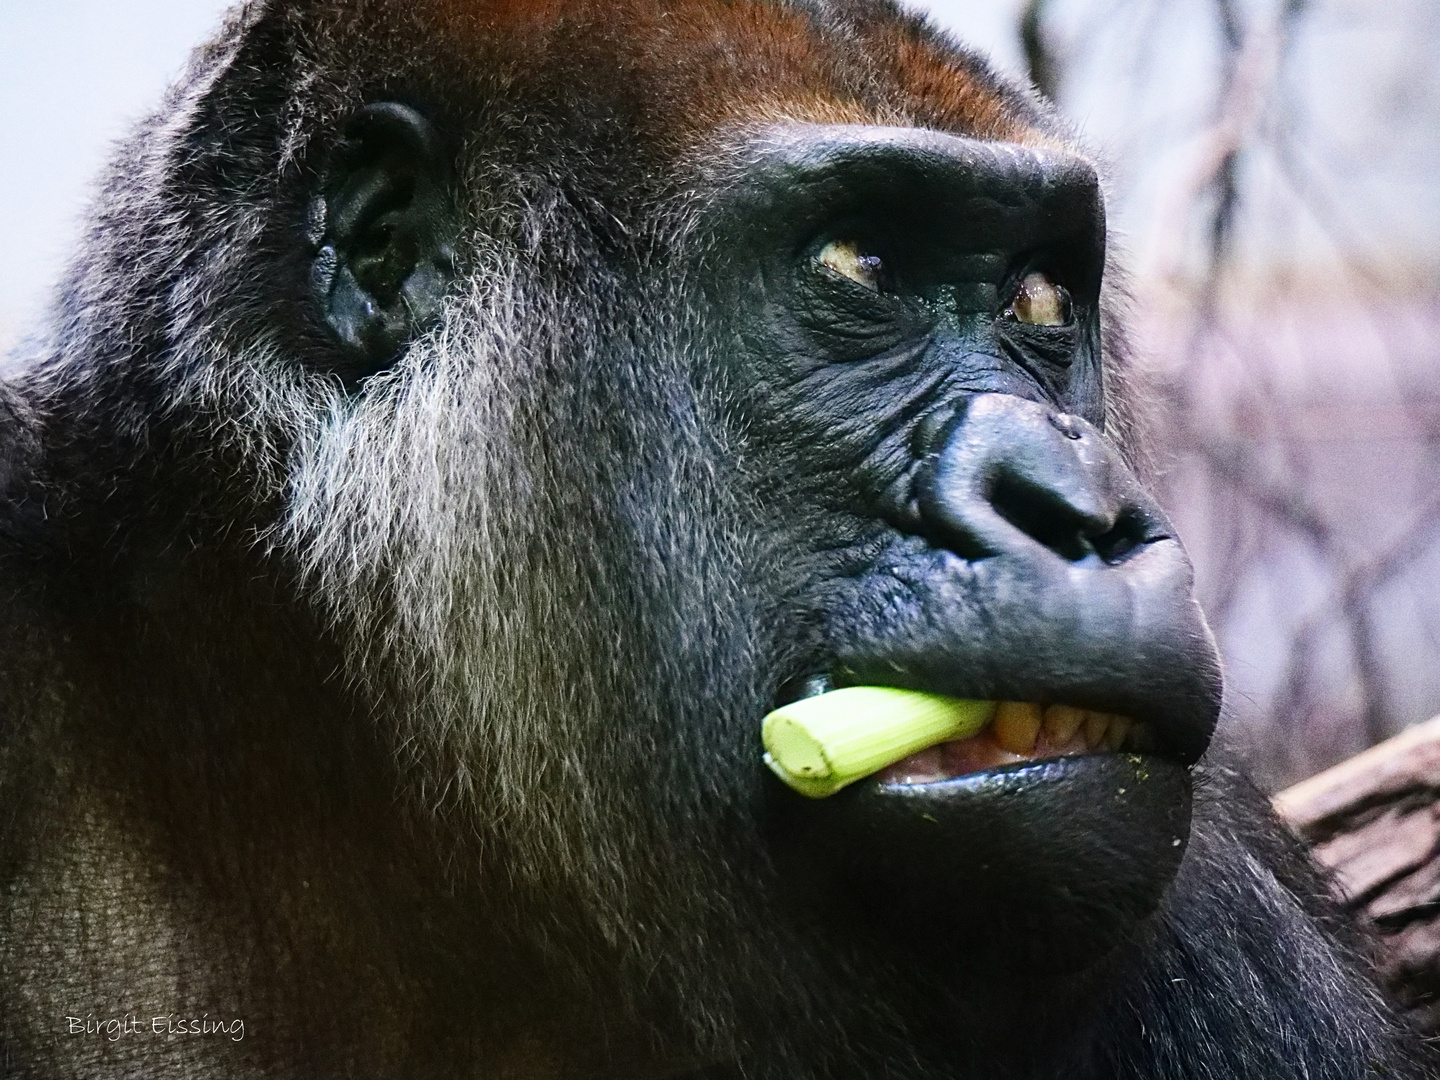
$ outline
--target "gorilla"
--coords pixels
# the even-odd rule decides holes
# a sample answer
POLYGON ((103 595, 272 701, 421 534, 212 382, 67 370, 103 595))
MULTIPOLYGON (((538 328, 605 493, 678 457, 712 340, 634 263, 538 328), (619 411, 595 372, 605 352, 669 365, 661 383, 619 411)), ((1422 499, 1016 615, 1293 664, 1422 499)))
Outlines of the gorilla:
POLYGON ((1359 940, 1331 912, 1322 882, 1211 739, 1222 701, 1219 666, 1173 529, 1145 490, 1139 378, 1127 363, 1097 167, 1048 105, 889 0, 249 0, 115 155, 47 319, 5 364, 0 389, 0 1074, 23 1077, 946 1078, 1387 1078, 1433 1075, 1425 1050, 1376 996, 1359 940), (797 795, 764 767, 759 722, 778 705, 846 686, 896 687, 998 703, 985 732, 931 746, 824 800, 797 795))

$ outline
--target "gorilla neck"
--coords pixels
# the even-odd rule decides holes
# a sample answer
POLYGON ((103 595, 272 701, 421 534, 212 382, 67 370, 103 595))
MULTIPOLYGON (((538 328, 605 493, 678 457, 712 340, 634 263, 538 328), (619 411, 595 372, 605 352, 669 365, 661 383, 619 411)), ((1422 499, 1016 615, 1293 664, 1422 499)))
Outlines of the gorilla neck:
MULTIPOLYGON (((207 555, 130 568, 121 587, 101 591, 72 573, 48 586, 69 596, 67 624, 23 649, 35 684, 73 688, 64 700, 29 699, 22 707, 47 740, 30 748, 30 804, 53 808, 48 829, 21 858, 15 910, 46 926, 64 920, 81 928, 69 944, 89 985, 110 988, 105 997, 142 1017, 170 1013, 244 1019, 252 1041, 246 1049, 293 1068, 300 1053, 319 1074, 420 1075, 433 1062, 472 1061, 483 1076, 663 1076, 675 1071, 654 1056, 651 1039, 614 999, 581 990, 505 929, 504 904, 456 867, 474 854, 423 809, 397 815, 405 800, 393 749, 378 737, 375 721, 337 678, 339 651, 267 583, 207 555)), ((42 971, 53 941, 18 933, 0 971, 42 971)), ((62 974, 48 988, 55 1017, 109 1008, 102 1000, 78 1002, 62 974)))

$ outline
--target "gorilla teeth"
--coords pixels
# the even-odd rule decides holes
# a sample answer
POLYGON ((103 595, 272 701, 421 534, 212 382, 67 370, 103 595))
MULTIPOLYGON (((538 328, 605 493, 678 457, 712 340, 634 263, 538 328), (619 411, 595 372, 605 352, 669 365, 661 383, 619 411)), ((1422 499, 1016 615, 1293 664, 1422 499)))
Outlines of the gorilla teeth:
POLYGON ((1033 753, 1042 726, 1043 716, 1041 706, 1032 703, 1004 702, 998 706, 991 728, 993 739, 1003 749, 1017 755, 1028 755, 1033 753))
POLYGON ((1087 714, 1085 710, 1073 706, 1061 705, 1050 705, 1043 712, 1043 728, 1048 741, 1056 745, 1068 744, 1085 723, 1087 714))
POLYGON ((981 771, 1018 763, 1098 752, 1143 751, 1153 744, 1148 727, 1127 717, 1065 705, 1040 706, 1034 703, 1000 702, 991 725, 973 737, 930 746, 876 773, 875 778, 885 784, 921 784, 938 782, 981 771))
POLYGON ((1087 714, 1084 724, 1084 735, 1086 743, 1092 747, 1100 745, 1108 729, 1110 719, 1104 714, 1091 712, 1087 714))
POLYGON ((1132 722, 1125 717, 1112 717, 1107 730, 1102 737, 1102 743, 1107 750, 1118 751, 1125 742, 1132 722))
POLYGON ((1120 750, 1129 740, 1134 725, 1130 718, 1066 705, 1053 705, 1043 708, 1036 703, 1005 702, 998 705, 990 734, 996 744, 1009 753, 1024 757, 1034 756, 1043 736, 1044 745, 1051 750, 1075 747, 1077 752, 1081 738, 1085 749, 1120 750))

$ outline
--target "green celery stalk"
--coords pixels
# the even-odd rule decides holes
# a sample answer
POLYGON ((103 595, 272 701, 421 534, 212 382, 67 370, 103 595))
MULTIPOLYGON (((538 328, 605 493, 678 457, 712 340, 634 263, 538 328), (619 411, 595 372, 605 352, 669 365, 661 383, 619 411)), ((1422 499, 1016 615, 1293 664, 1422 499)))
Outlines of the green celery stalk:
POLYGON ((766 764, 788 786, 806 797, 825 798, 850 784, 937 743, 971 737, 987 727, 994 715, 996 704, 886 687, 863 686, 845 688, 793 702, 768 714, 761 725, 766 764))

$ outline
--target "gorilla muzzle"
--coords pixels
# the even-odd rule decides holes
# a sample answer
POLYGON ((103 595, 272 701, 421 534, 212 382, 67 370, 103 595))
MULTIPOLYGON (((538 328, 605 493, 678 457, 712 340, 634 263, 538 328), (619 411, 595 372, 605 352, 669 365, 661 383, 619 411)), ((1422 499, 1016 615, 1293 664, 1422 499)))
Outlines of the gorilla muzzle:
POLYGON ((1186 848, 1191 800, 1190 769, 1207 745, 1219 711, 1221 683, 1217 652, 1192 592, 1192 567, 1164 515, 1106 439, 1086 421, 1011 395, 981 394, 960 401, 923 451, 907 495, 916 527, 864 576, 829 621, 834 666, 810 687, 890 687, 920 692, 915 700, 971 702, 967 721, 927 745, 891 740, 906 755, 818 802, 776 785, 770 790, 776 856, 801 891, 897 940, 932 952, 939 937, 972 960, 991 950, 1046 970, 1081 967, 1110 951, 1157 908, 1186 848), (1092 715, 1124 723, 1125 737, 1089 742, 1082 729, 1092 715), (1012 728, 1018 715, 1029 725, 1017 746, 1012 728))

